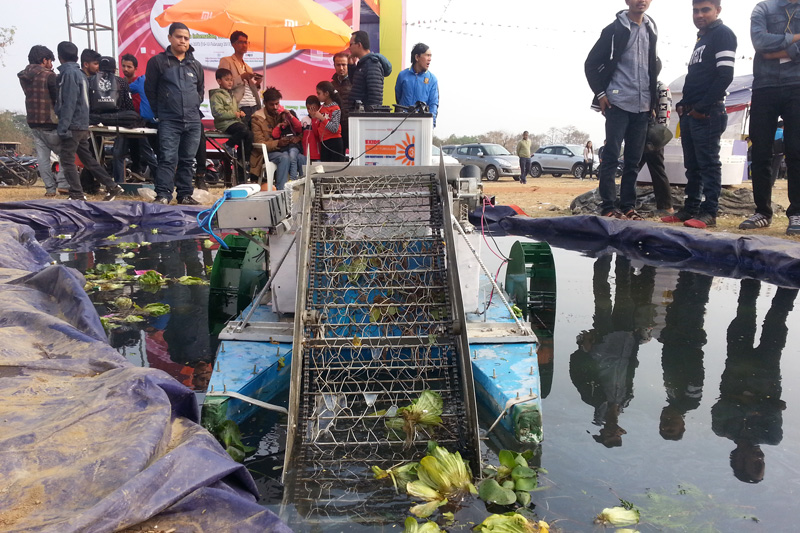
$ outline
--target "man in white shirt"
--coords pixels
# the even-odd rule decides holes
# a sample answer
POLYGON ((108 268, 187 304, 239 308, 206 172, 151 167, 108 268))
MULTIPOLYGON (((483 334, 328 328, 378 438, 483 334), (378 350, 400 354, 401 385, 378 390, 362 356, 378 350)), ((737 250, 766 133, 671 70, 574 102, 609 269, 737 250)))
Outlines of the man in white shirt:
POLYGON ((249 39, 246 33, 239 31, 234 31, 229 38, 234 50, 233 56, 224 57, 220 60, 218 68, 228 69, 233 75, 234 84, 232 90, 234 98, 237 100, 240 110, 245 112, 244 122, 250 129, 250 123, 253 113, 262 107, 258 93, 263 75, 254 73, 253 69, 245 62, 244 56, 248 51, 249 39))

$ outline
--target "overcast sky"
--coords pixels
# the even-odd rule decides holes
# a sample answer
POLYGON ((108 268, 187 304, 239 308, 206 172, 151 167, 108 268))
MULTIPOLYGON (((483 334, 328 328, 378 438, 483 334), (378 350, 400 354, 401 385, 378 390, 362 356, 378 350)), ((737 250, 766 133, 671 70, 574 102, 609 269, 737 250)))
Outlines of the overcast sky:
MULTIPOLYGON (((431 70, 439 79, 441 97, 436 136, 477 134, 492 130, 544 132, 551 127, 575 126, 602 142, 603 119, 590 109, 591 94, 583 73, 583 62, 603 27, 612 21, 616 11, 627 8, 623 0, 577 0, 565 1, 529 0, 406 0, 407 51, 418 41, 430 45, 433 55, 431 70)), ((24 99, 15 74, 27 64, 27 52, 33 44, 45 44, 54 50, 57 42, 67 39, 65 0, 35 0, 31 2, 13 2, 5 0, 2 26, 15 26, 17 30, 13 46, 6 53, 0 75, 9 83, 3 86, 1 108, 24 112, 24 99)), ((653 0, 649 12, 659 27, 659 54, 663 62, 662 80, 669 82, 685 74, 687 61, 697 36, 691 17, 691 0, 653 0)), ((724 0, 722 18, 740 38, 735 75, 751 74, 753 52, 749 37, 749 16, 756 2, 752 0, 724 0)), ((86 42, 85 32, 75 32, 73 39, 82 49, 86 42)), ((108 8, 107 0, 96 0, 100 19, 108 8)), ((82 18, 83 2, 72 0, 76 13, 82 18)), ((105 39, 107 50, 101 45, 101 52, 110 52, 110 39, 105 39)))

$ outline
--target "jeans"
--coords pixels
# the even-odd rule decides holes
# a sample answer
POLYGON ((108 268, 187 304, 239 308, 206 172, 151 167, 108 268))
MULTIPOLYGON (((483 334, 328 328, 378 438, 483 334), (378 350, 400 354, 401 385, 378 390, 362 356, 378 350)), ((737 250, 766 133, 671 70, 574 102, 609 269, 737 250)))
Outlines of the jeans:
POLYGON ((61 144, 59 154, 60 161, 69 189, 70 197, 83 197, 83 191, 75 159, 76 155, 87 171, 109 191, 117 185, 94 156, 89 145, 89 130, 70 130, 71 137, 67 138, 61 138, 61 144))
POLYGON ((771 217, 773 213, 771 204, 772 190, 772 180, 771 169, 774 140, 779 116, 785 123, 784 132, 785 160, 787 168, 788 195, 790 204, 786 212, 787 216, 800 215, 800 85, 790 86, 761 88, 753 91, 750 119, 750 128, 749 132, 752 143, 752 160, 751 169, 756 212, 771 217))
POLYGON ((663 148, 652 152, 644 152, 640 164, 640 170, 646 164, 650 173, 656 204, 656 208, 660 210, 668 210, 673 208, 673 204, 669 179, 666 173, 664 158, 664 149, 663 148))
POLYGON ((601 205, 601 213, 606 213, 614 208, 616 198, 615 179, 617 166, 623 140, 625 142, 623 174, 621 180, 619 206, 621 210, 625 212, 635 207, 636 195, 635 185, 646 139, 649 116, 649 112, 635 113, 626 112, 616 107, 606 109, 606 144, 598 174, 600 195, 602 200, 601 205))
POLYGON ((521 170, 519 182, 525 185, 527 177, 530 173, 531 169, 531 157, 519 157, 520 168, 521 170))
POLYGON ((200 142, 202 126, 200 122, 185 122, 168 120, 158 123, 158 134, 160 150, 158 160, 158 167, 155 179, 155 189, 157 196, 171 200, 174 188, 179 198, 191 196, 194 190, 193 183, 193 168, 195 156, 200 142))
POLYGON ((708 109, 708 119, 695 119, 685 112, 680 119, 681 137, 687 181, 684 191, 687 197, 683 209, 692 214, 705 213, 716 217, 721 187, 720 138, 727 126, 727 115, 723 104, 716 104, 708 109))
POLYGON ((143 162, 151 171, 151 176, 155 176, 158 164, 154 153, 147 139, 128 138, 121 135, 116 138, 114 146, 112 170, 115 183, 124 183, 125 179, 125 171, 124 158, 130 148, 131 159, 134 164, 138 163, 140 167, 143 162))
POLYGON ((278 166, 275 172, 275 182, 274 184, 277 190, 283 190, 288 180, 290 164, 290 156, 288 152, 283 152, 272 151, 268 152, 268 160, 274 163, 278 166))
POLYGON ((68 184, 64 175, 63 165, 60 165, 59 173, 55 176, 53 175, 50 155, 52 151, 57 154, 60 152, 60 139, 55 130, 48 130, 40 128, 31 128, 37 156, 39 174, 45 186, 47 193, 56 193, 57 188, 68 188, 68 184))

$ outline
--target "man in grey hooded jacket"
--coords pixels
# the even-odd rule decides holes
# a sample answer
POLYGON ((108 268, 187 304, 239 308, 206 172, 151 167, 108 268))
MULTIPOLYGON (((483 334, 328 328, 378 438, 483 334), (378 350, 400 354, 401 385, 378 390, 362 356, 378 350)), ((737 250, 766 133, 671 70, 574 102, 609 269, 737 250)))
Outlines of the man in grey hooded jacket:
POLYGON ((390 75, 392 71, 392 66, 388 59, 381 54, 371 52, 369 35, 364 31, 357 31, 351 34, 350 45, 351 56, 358 58, 358 63, 351 67, 350 76, 352 83, 352 88, 345 104, 347 110, 355 109, 355 104, 358 100, 365 106, 378 106, 383 104, 383 98, 384 78, 390 75))

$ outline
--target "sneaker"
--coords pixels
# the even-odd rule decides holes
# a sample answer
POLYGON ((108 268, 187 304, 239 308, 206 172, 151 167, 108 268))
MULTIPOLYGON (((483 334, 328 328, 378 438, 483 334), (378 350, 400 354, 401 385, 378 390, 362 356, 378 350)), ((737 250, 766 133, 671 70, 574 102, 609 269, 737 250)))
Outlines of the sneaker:
POLYGON ((223 144, 222 146, 225 152, 231 159, 235 161, 236 159, 235 149, 227 144, 223 144))
POLYGON ((665 223, 675 223, 684 222, 690 219, 694 218, 694 214, 691 213, 681 208, 680 210, 671 215, 666 216, 661 218, 661 221, 665 223))
POLYGON ((204 190, 208 191, 208 187, 205 180, 205 175, 195 175, 194 182, 194 188, 204 190))
POLYGON ((701 213, 683 223, 684 226, 699 229, 704 229, 708 227, 716 227, 716 217, 709 213, 701 213))
POLYGON ((744 230, 756 229, 769 227, 771 224, 771 217, 767 217, 767 216, 760 213, 756 213, 751 216, 740 224, 738 228, 744 230))
POLYGON ((156 196, 152 203, 156 204, 169 205, 170 201, 168 198, 161 196, 156 196))
POLYGON ((104 196, 103 201, 110 201, 115 199, 116 197, 125 193, 125 190, 121 186, 117 185, 107 191, 106 195, 104 196))
POLYGON ((613 218, 623 220, 627 220, 627 218, 622 212, 617 209, 613 209, 607 212, 606 212, 601 215, 602 217, 613 218))
POLYGON ((55 192, 49 191, 45 193, 44 197, 49 198, 56 197, 57 195, 57 193, 55 192))
POLYGON ((88 201, 86 196, 82 194, 70 194, 68 198, 69 200, 78 201, 88 201))
POLYGON ((624 215, 627 219, 635 221, 643 221, 644 219, 640 214, 633 209, 630 209, 624 213, 624 215))
POLYGON ((788 217, 789 219, 789 224, 785 235, 800 235, 800 215, 792 215, 788 217))
POLYGON ((178 197, 177 200, 177 204, 182 205, 202 205, 191 196, 185 196, 183 197, 178 197))

